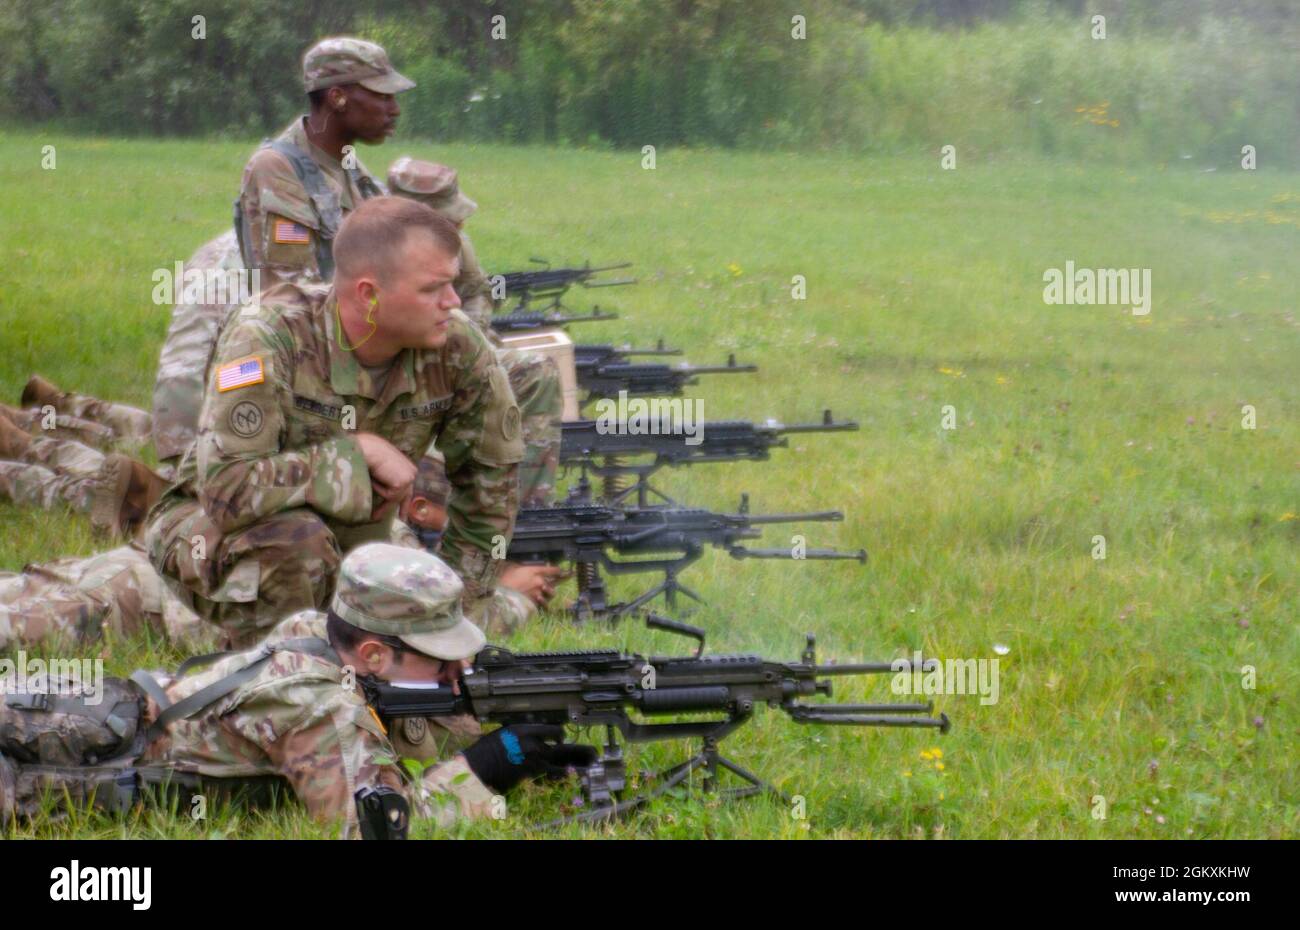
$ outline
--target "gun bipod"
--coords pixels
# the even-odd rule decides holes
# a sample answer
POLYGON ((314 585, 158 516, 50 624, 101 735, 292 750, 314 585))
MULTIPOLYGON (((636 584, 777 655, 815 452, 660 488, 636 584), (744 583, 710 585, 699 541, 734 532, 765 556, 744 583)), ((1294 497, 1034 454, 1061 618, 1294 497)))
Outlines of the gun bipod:
POLYGON ((579 773, 586 802, 592 807, 578 813, 536 825, 534 829, 551 829, 575 823, 589 823, 613 820, 642 807, 691 778, 694 773, 702 771, 702 791, 730 801, 765 793, 775 796, 787 805, 792 802, 786 794, 719 752, 719 742, 750 719, 751 714, 745 713, 720 722, 714 730, 703 736, 701 749, 689 758, 667 769, 648 775, 647 779, 658 783, 652 789, 623 800, 616 798, 626 787, 626 772, 622 749, 615 740, 613 727, 608 727, 607 742, 601 757, 596 763, 579 773), (719 769, 729 771, 745 783, 739 787, 718 789, 719 769))

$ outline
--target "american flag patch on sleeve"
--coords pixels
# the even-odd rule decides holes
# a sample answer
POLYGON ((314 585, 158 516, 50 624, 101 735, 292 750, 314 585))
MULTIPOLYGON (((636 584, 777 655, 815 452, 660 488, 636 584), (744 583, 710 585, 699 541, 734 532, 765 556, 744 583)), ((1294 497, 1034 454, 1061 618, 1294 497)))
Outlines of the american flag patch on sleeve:
POLYGON ((256 356, 229 363, 217 369, 217 385, 219 393, 246 386, 262 383, 264 379, 264 372, 261 358, 256 356))
POLYGON ((290 220, 277 218, 274 222, 273 231, 273 241, 277 244, 308 244, 310 240, 310 231, 308 227, 290 220))

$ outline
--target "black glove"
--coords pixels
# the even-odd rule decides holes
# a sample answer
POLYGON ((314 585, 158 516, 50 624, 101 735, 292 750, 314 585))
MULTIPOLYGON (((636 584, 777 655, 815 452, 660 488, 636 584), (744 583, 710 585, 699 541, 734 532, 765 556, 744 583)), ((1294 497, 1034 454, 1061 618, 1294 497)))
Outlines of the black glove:
POLYGON ((589 745, 564 743, 564 726, 544 724, 520 724, 501 728, 481 738, 462 752, 471 770, 482 783, 498 794, 504 794, 524 779, 534 777, 563 778, 570 767, 587 767, 596 761, 597 749, 589 745))

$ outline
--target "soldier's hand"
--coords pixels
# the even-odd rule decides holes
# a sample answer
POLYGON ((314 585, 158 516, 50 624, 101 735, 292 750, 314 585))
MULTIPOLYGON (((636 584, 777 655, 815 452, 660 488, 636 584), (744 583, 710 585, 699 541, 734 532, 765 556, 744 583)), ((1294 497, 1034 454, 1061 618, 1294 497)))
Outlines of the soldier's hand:
POLYGON ((390 442, 377 434, 360 432, 355 437, 365 459, 375 493, 384 500, 376 510, 376 514, 386 511, 391 512, 391 504, 398 504, 409 495, 417 473, 417 466, 390 442))
POLYGON ((495 731, 483 737, 462 752, 471 770, 485 786, 502 795, 525 778, 534 777, 561 778, 572 768, 590 766, 599 755, 593 746, 563 742, 565 729, 560 725, 538 724, 515 724, 495 731))
POLYGON ((521 593, 540 607, 545 606, 553 596, 558 583, 569 576, 561 567, 548 565, 526 565, 515 563, 506 563, 499 576, 498 583, 521 593))

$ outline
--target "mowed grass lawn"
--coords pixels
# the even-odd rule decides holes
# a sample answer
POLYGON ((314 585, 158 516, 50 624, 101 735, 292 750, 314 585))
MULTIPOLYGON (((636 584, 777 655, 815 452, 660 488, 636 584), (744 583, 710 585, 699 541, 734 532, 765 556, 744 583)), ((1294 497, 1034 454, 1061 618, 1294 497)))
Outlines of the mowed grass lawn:
MULTIPOLYGON (((963 161, 944 172, 935 154, 888 159, 659 150, 656 170, 643 170, 640 154, 397 142, 362 156, 379 173, 400 153, 452 163, 481 209, 468 228, 489 271, 518 270, 534 255, 559 263, 635 261, 636 287, 576 294, 618 309, 620 320, 573 330, 578 341, 679 344, 694 363, 720 363, 729 352, 761 366, 757 375, 707 378, 697 390, 707 418, 814 420, 824 407, 862 422, 860 433, 796 437, 768 463, 705 466, 660 476, 663 488, 693 505, 730 509, 749 491, 754 511, 842 508, 845 523, 769 528, 763 545, 783 545, 799 530, 811 545, 866 546, 869 564, 738 562, 712 551, 683 577, 710 601, 691 619, 707 628, 711 651, 754 651, 792 662, 811 630, 825 659, 887 659, 910 654, 1000 660, 998 702, 940 695, 952 732, 803 727, 766 708, 724 747, 737 761, 805 800, 806 820, 776 801, 671 797, 602 834, 621 836, 813 837, 1294 837, 1297 832, 1297 582, 1300 548, 1300 322, 1297 318, 1300 177, 1266 171, 1200 172, 1189 161, 1137 170, 1058 162, 963 161), (1142 318, 1119 306, 1046 306, 1042 273, 1070 261, 1080 268, 1151 268, 1152 312, 1142 318), (807 300, 791 299, 792 276, 807 278, 807 300), (1254 408, 1255 429, 1243 428, 1243 406, 1254 408)), ((0 398, 11 403, 33 370, 68 386, 147 407, 170 308, 151 304, 152 276, 225 228, 250 142, 113 141, 29 134, 0 135, 0 398), (57 168, 42 170, 42 145, 56 146, 57 168)), ((10 831, 19 836, 331 836, 293 807, 266 814, 216 810, 205 820, 144 814, 124 824, 95 816, 10 831)), ((0 569, 94 549, 84 518, 0 507, 0 569)), ((582 628, 548 618, 510 644, 518 648, 614 646, 659 654, 688 652, 690 641, 632 626, 582 628)), ((463 828, 471 836, 530 836, 527 824, 561 813, 577 791, 573 786, 524 790, 503 819, 463 828)), ((143 642, 112 642, 106 646, 110 674, 177 661, 173 651, 143 642)), ((888 678, 837 683, 837 700, 888 700, 888 678)), ((630 751, 635 766, 662 768, 691 747, 667 744, 630 751)))

